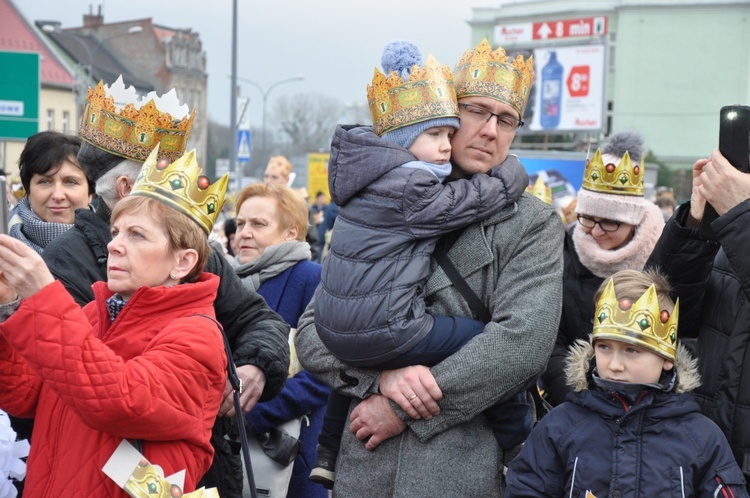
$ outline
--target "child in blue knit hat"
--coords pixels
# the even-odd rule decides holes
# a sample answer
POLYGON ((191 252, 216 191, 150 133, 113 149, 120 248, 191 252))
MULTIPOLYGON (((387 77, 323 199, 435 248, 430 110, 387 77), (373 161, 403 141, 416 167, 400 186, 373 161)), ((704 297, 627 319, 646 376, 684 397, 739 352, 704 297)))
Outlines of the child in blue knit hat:
MULTIPOLYGON (((340 209, 331 240, 331 246, 314 300, 316 329, 325 346, 342 361, 354 367, 386 370, 415 365, 433 366, 454 353, 484 330, 484 323, 470 318, 431 314, 426 311, 425 285, 431 272, 431 257, 439 237, 489 218, 512 206, 528 186, 528 176, 520 163, 511 156, 502 167, 468 178, 447 179, 451 174, 451 138, 459 125, 458 110, 451 72, 430 57, 424 66, 416 46, 399 40, 386 46, 382 59, 383 73, 376 71, 368 96, 374 127, 338 125, 332 141, 328 175, 331 197, 340 209)), ((317 462, 309 478, 331 489, 333 485, 338 448, 352 399, 332 391, 319 441, 317 462)), ((523 393, 484 412, 495 431, 501 446, 508 450, 521 444, 531 429, 531 410, 523 393)), ((440 389, 435 384, 434 389, 400 393, 390 398, 414 419, 439 412, 440 389)))

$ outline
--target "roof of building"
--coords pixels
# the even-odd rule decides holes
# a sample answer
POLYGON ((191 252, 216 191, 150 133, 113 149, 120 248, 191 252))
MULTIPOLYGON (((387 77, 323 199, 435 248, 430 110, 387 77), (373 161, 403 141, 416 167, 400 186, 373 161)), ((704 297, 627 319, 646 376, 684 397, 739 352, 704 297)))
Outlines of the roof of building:
POLYGON ((75 78, 47 45, 32 25, 30 25, 10 0, 0 0, 0 51, 23 52, 38 52, 41 56, 41 84, 70 87, 75 83, 75 78))

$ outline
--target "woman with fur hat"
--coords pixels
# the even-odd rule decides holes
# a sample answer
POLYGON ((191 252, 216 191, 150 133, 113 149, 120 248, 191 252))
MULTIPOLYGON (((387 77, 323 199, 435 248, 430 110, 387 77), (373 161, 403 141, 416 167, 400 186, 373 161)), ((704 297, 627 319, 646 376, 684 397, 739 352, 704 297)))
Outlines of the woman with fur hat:
POLYGON ((579 191, 575 210, 578 221, 566 234, 564 249, 563 307, 556 344, 542 379, 548 399, 554 406, 562 403, 570 389, 565 383, 564 364, 568 349, 577 339, 585 339, 590 334, 594 303, 593 296, 603 280, 621 270, 642 270, 664 227, 664 219, 659 209, 644 197, 644 140, 636 131, 622 131, 612 135, 602 150, 597 150, 593 158, 587 160, 582 187, 579 191))
POLYGON ((743 476, 720 429, 704 415, 690 392, 700 384, 697 362, 677 340, 678 306, 669 297, 670 288, 665 278, 656 272, 623 270, 610 277, 598 290, 593 330, 590 341, 578 340, 567 356, 566 378, 574 393, 542 419, 532 432, 519 455, 512 463, 507 478, 506 497, 551 497, 570 496, 591 498, 617 496, 747 497, 743 476))

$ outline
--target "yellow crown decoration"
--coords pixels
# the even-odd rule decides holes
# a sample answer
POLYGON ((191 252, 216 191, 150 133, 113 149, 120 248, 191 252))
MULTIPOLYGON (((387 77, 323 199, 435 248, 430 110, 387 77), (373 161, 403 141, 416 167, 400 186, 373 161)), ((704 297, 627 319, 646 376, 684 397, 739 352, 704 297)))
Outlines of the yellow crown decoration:
POLYGON ((538 176, 536 181, 533 185, 529 185, 526 190, 547 204, 553 205, 553 201, 552 197, 551 188, 546 185, 540 176, 538 176))
POLYGON ((139 99, 133 86, 125 88, 121 75, 110 88, 101 81, 95 87, 87 90, 87 100, 82 114, 79 133, 82 139, 109 153, 138 162, 144 162, 156 144, 160 144, 162 156, 172 161, 176 160, 184 153, 192 125, 195 111, 190 112, 187 105, 180 105, 174 89, 160 97, 154 92, 149 93, 144 99, 139 99))
POLYGON ((519 54, 511 63, 505 51, 501 46, 494 51, 486 38, 477 45, 473 51, 469 50, 465 52, 453 71, 455 82, 457 98, 472 96, 488 97, 510 105, 523 117, 524 112, 534 79, 533 56, 525 60, 523 56, 519 54))
POLYGON ((156 199, 176 209, 196 221, 207 234, 209 234, 221 210, 224 200, 228 183, 228 173, 212 184, 209 179, 203 175, 195 157, 195 148, 171 163, 164 159, 158 160, 160 152, 158 143, 146 160, 132 189, 131 195, 140 195, 156 199))
POLYGON ((601 152, 598 148, 593 158, 587 159, 583 177, 582 188, 589 191, 607 194, 614 194, 644 197, 644 180, 645 174, 643 158, 640 163, 634 164, 630 158, 629 151, 625 153, 618 164, 610 163, 604 164, 601 152))
POLYGON ((671 314, 666 310, 660 310, 658 298, 654 285, 650 286, 642 296, 634 303, 625 298, 617 300, 614 284, 611 278, 596 305, 596 313, 594 318, 593 339, 609 339, 624 342, 645 348, 669 360, 674 361, 677 339, 677 330, 679 310, 679 299, 671 314))
POLYGON ((404 81, 395 71, 386 76, 379 69, 375 69, 372 84, 367 84, 367 97, 375 133, 380 136, 390 131, 409 125, 437 118, 458 117, 458 108, 452 74, 448 66, 443 66, 430 54, 424 66, 413 65, 408 80, 404 81))

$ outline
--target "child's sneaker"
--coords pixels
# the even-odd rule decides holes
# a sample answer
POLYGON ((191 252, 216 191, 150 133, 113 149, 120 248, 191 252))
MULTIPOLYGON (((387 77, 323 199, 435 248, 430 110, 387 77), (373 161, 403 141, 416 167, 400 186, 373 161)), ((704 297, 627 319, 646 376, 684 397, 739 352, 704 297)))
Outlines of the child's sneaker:
POLYGON ((335 468, 337 457, 337 452, 323 446, 319 445, 317 447, 317 457, 314 468, 312 470, 309 477, 311 481, 318 483, 325 487, 327 489, 332 490, 333 488, 335 477, 335 468))

